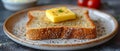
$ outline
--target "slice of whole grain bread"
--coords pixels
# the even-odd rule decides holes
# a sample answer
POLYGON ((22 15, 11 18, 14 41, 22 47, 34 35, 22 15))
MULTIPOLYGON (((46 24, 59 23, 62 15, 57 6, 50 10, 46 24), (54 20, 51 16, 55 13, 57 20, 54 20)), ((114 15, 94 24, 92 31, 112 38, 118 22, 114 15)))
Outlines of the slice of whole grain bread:
POLYGON ((45 14, 45 11, 35 10, 29 11, 28 14, 29 21, 27 22, 26 27, 27 33, 26 31, 26 36, 28 39, 35 40, 51 39, 63 38, 67 38, 68 40, 68 38, 87 39, 91 39, 96 38, 96 27, 92 20, 90 18, 88 14, 88 10, 75 9, 71 9, 71 11, 72 11, 77 15, 77 19, 66 21, 61 22, 57 23, 54 23, 52 22, 48 19, 47 18, 45 14))

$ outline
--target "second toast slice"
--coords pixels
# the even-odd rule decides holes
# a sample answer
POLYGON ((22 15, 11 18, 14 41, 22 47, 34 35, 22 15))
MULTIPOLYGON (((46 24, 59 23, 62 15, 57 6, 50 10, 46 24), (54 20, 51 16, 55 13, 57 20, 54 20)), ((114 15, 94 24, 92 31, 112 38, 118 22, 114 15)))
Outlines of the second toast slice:
POLYGON ((87 39, 91 39, 96 38, 96 27, 92 20, 90 18, 88 14, 88 10, 74 9, 70 10, 72 11, 77 15, 77 19, 66 21, 61 22, 57 23, 54 23, 52 22, 46 17, 45 12, 46 11, 34 10, 28 12, 28 16, 29 20, 26 25, 27 32, 26 33, 26 37, 29 39, 36 40, 51 39, 63 38, 67 38, 68 40, 68 38, 87 39))

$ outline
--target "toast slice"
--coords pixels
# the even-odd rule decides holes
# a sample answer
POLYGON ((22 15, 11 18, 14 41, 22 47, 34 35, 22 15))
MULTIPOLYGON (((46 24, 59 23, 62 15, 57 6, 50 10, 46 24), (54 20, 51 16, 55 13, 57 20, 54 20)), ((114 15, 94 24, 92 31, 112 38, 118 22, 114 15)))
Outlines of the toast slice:
POLYGON ((71 11, 72 11, 77 15, 77 19, 66 21, 61 22, 57 23, 55 23, 51 22, 47 17, 46 18, 45 11, 35 10, 29 11, 28 14, 29 21, 27 22, 26 27, 27 32, 26 33, 26 38, 33 40, 37 40, 52 39, 62 38, 65 39, 63 38, 67 39, 71 38, 80 39, 91 39, 96 38, 96 27, 92 20, 90 18, 88 14, 88 10, 75 9, 71 9, 71 11))

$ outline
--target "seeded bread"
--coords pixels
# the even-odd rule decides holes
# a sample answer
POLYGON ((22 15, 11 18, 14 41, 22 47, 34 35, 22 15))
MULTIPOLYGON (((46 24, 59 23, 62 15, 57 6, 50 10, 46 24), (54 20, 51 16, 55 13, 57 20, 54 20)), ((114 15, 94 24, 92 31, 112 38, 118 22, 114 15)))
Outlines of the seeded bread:
POLYGON ((71 38, 76 39, 91 39, 96 38, 96 27, 92 20, 90 18, 88 14, 88 10, 75 9, 71 9, 71 11, 72 11, 77 15, 77 19, 65 21, 57 23, 55 23, 51 22, 47 17, 46 18, 45 11, 35 10, 29 11, 28 14, 29 21, 27 22, 26 27, 27 32, 26 33, 26 38, 33 40, 37 40, 52 39, 62 38, 65 39, 63 38, 67 39, 71 38))

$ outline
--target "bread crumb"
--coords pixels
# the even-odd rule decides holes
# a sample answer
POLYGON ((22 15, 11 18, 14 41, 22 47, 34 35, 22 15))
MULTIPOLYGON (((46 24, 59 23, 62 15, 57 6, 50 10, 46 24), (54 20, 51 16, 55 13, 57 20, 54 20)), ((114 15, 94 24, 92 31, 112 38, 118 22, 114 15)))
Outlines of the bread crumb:
POLYGON ((0 48, 2 46, 1 42, 0 44, 0 48))

